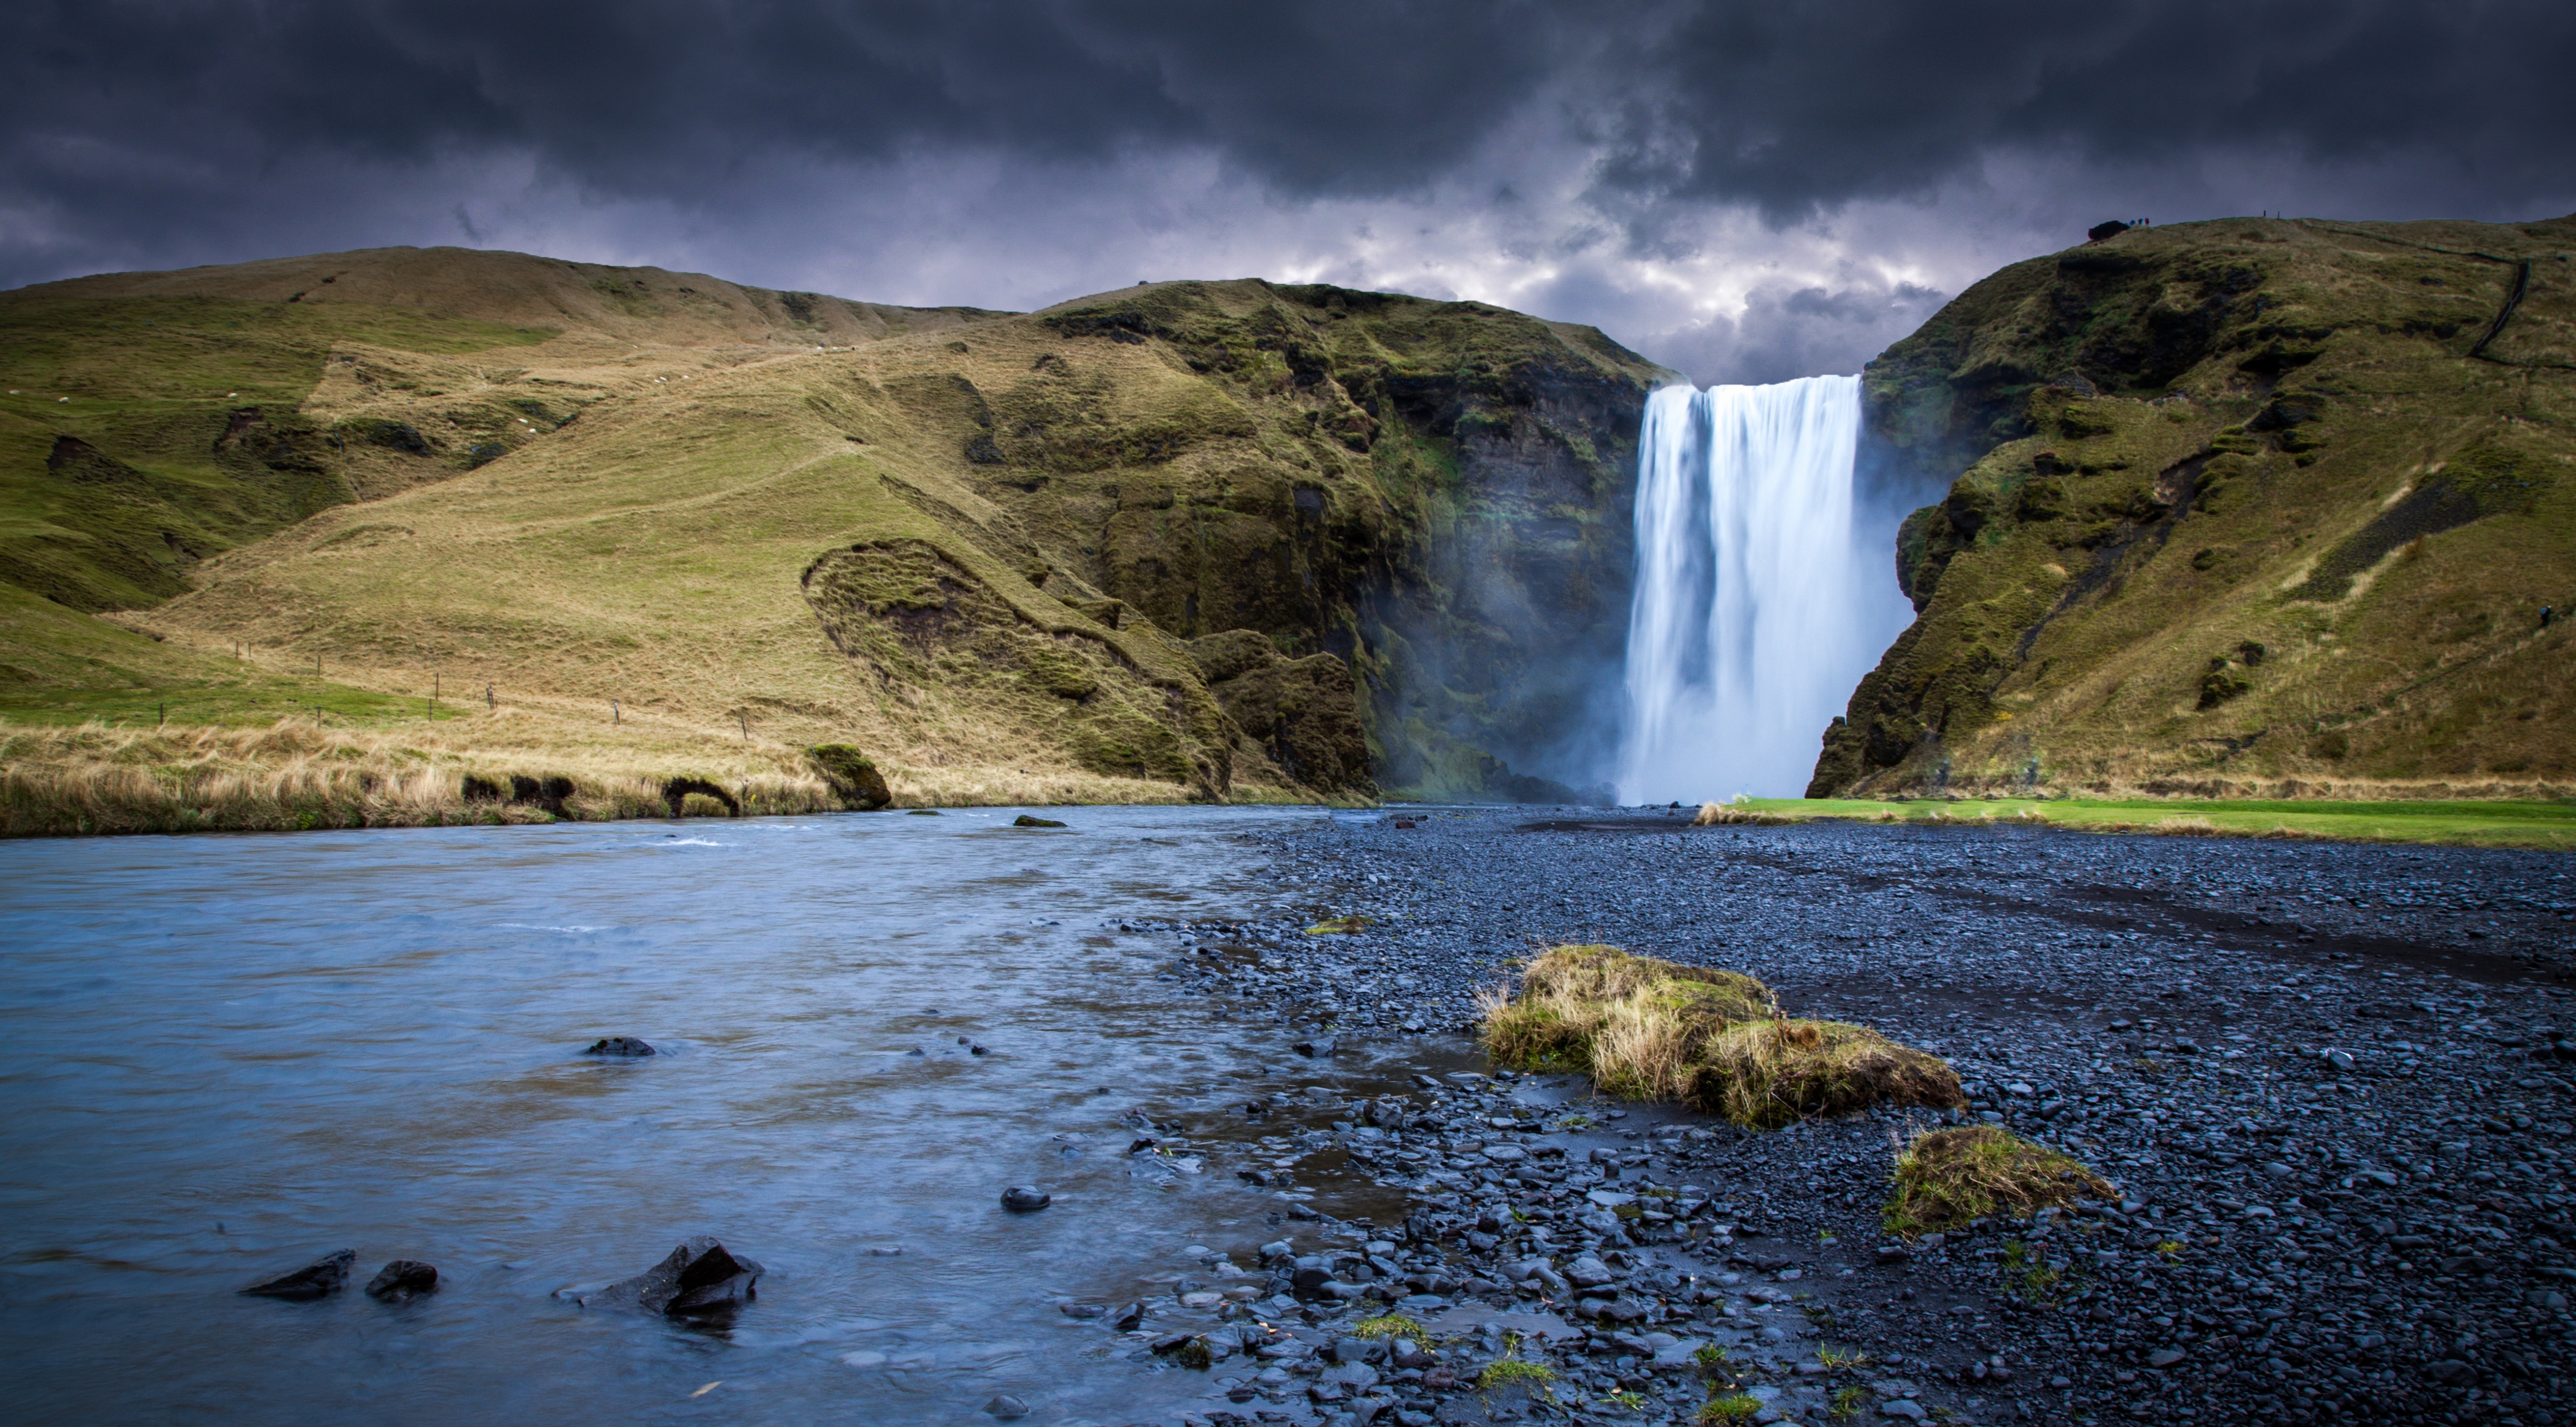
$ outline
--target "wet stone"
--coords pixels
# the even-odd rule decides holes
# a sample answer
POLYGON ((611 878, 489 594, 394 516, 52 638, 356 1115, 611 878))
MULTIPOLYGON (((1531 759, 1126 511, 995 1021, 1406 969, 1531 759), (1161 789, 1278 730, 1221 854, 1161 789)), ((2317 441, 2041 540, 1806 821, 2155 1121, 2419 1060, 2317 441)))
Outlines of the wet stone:
POLYGON ((329 1254, 298 1270, 254 1284, 241 1290, 241 1294, 299 1301, 318 1299, 339 1291, 346 1283, 356 1260, 355 1250, 343 1249, 329 1254))
POLYGON ((369 1297, 388 1302, 404 1302, 416 1296, 434 1291, 439 1283, 436 1267, 424 1262, 406 1259, 396 1259, 386 1263, 364 1288, 369 1297))
POLYGON ((715 1238, 700 1235, 685 1241, 650 1270, 578 1299, 583 1307, 619 1307, 676 1317, 720 1316, 756 1298, 756 1281, 765 1271, 759 1263, 733 1255, 715 1238))
POLYGON ((658 1053, 654 1047, 641 1038, 619 1035, 598 1039, 580 1053, 586 1055, 616 1058, 638 1058, 654 1056, 658 1053))

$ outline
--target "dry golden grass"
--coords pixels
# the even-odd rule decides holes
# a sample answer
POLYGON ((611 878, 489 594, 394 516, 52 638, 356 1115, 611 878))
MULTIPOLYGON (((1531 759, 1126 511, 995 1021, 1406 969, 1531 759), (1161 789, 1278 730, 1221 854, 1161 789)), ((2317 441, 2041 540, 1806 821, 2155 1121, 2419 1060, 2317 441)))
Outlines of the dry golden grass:
POLYGON ((1774 826, 1787 824, 1791 819, 1755 810, 1743 804, 1743 799, 1736 804, 1703 803, 1691 825, 1697 827, 1732 825, 1774 826))
MULTIPOLYGON (((671 778, 699 778, 728 790, 744 815, 820 811, 840 806, 827 783, 791 751, 757 749, 690 757, 662 748, 615 753, 472 743, 427 726, 407 737, 384 731, 344 731, 284 720, 263 729, 179 728, 145 731, 91 724, 68 728, 0 725, 0 835, 299 829, 553 820, 553 814, 534 804, 467 800, 464 778, 563 777, 574 785, 563 814, 585 820, 668 816, 663 784, 671 778)), ((719 800, 697 794, 686 803, 689 812, 732 816, 719 800)))
POLYGON ((1588 1074, 1601 1092, 1628 1099, 1677 1101, 1751 1128, 1774 1128, 1803 1118, 1850 1113, 1880 1103, 1945 1107, 1964 1103, 1956 1076, 1938 1058, 1894 1043, 1862 1026, 1784 1018, 1770 990, 1753 977, 1631 955, 1612 946, 1556 947, 1527 966, 1517 998, 1496 987, 1479 992, 1483 1045, 1497 1063, 1527 1069, 1578 1069, 1588 1074))
POLYGON ((1899 1150, 1893 1174, 1894 1192, 1883 1213, 1888 1230, 1909 1237, 2001 1213, 2022 1217, 2083 1198, 2109 1196, 2114 1188, 2081 1163, 2064 1154, 2013 1135, 1999 1127, 1982 1125, 1917 1131, 1899 1150))
POLYGON ((1965 1104, 1957 1074, 1940 1058, 1892 1041, 1872 1029, 1845 1023, 1785 1019, 1730 1026, 1706 1044, 1689 1072, 1681 1099, 1696 1108, 1751 1129, 1775 1128, 1804 1119, 1852 1114, 1880 1104, 1947 1109, 1965 1104))
POLYGON ((1768 989, 1751 977, 1632 956, 1613 946, 1590 945, 1555 948, 1524 969, 1522 994, 1514 999, 1495 987, 1480 993, 1486 1048, 1497 1061, 1529 1067, 1562 1066, 1587 1070, 1607 1092, 1634 1098, 1671 1098, 1678 1092, 1680 1073, 1699 1043, 1719 1027, 1737 1020, 1778 1014, 1768 989))
MULTIPOLYGON (((650 710, 631 710, 619 724, 532 700, 528 706, 417 723, 322 727, 300 718, 247 727, 0 723, 0 836, 404 826, 552 820, 555 815, 533 804, 474 801, 464 797, 464 778, 568 778, 576 790, 564 803, 565 817, 593 820, 669 816, 663 785, 673 778, 700 779, 726 789, 745 816, 838 810, 843 804, 800 744, 736 736, 650 710)), ((948 748, 906 742, 874 758, 898 807, 1181 803, 1189 791, 1175 784, 1050 766, 1024 755, 1014 762, 957 761, 948 748)), ((1237 786, 1233 801, 1312 801, 1301 791, 1237 786)), ((684 816, 731 816, 719 800, 699 794, 684 799, 684 816)))

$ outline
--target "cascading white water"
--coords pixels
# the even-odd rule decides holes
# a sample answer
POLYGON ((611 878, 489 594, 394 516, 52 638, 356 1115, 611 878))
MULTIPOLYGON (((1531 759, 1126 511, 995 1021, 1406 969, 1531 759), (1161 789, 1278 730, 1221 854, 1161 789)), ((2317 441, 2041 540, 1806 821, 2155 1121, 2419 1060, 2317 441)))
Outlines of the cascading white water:
POLYGON ((1825 375, 1765 386, 1671 387, 1650 394, 1642 426, 1635 526, 1637 573, 1626 663, 1627 718, 1618 788, 1625 803, 1800 794, 1813 771, 1822 732, 1910 613, 1856 522, 1854 471, 1861 411, 1859 377, 1825 375))

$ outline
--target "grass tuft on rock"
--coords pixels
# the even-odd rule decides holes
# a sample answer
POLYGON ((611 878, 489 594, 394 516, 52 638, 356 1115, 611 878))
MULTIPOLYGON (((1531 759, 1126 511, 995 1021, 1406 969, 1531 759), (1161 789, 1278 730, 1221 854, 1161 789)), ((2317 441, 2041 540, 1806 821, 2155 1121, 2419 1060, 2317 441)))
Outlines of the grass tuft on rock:
POLYGON ((1534 1393, 1545 1390, 1547 1384, 1554 1380, 1555 1374, 1544 1364, 1508 1355, 1488 1363, 1475 1379, 1475 1388, 1487 1392, 1518 1385, 1534 1393))
POLYGON ((2113 1187, 2073 1157, 2021 1138, 1993 1125, 1919 1130, 1899 1153, 1892 1176, 1895 1190, 1882 1216, 1888 1231, 1910 1238, 2001 1213, 2021 1218, 2086 1197, 2106 1197, 2113 1187))
POLYGON ((1579 1069, 1604 1093, 1627 1099, 1679 1101, 1749 1128, 1774 1128, 1805 1118, 1852 1113, 1882 1103, 1950 1108, 1965 1102, 1956 1076, 1944 1062, 1855 1025, 1784 1018, 1771 991, 1754 977, 1631 955, 1613 946, 1587 945, 1552 949, 1527 966, 1517 998, 1493 987, 1480 995, 1483 1046, 1497 1063, 1524 1070, 1579 1069))

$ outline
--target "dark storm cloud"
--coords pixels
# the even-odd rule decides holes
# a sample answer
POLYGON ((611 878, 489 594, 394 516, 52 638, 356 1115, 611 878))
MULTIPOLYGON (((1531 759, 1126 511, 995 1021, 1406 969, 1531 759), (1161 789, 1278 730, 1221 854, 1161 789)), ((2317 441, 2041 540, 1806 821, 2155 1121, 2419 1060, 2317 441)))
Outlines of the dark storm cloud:
POLYGON ((462 147, 518 145, 611 190, 688 193, 749 152, 780 149, 838 158, 881 158, 918 144, 986 144, 1041 157, 1088 157, 1131 145, 1209 145, 1292 190, 1350 192, 1412 184, 1452 163, 1566 56, 1548 14, 1512 3, 1206 5, 1165 0, 1063 0, 1059 3, 502 3, 498 0, 338 0, 257 4, 127 3, 29 4, 5 22, 11 145, 79 136, 182 153, 246 146, 244 161, 322 149, 373 158, 420 159, 462 147))
POLYGON ((2212 152, 2267 151, 2289 159, 2345 166, 2411 161, 2418 175, 2470 173, 2501 202, 2566 192, 2567 144, 2576 129, 2576 5, 2549 3, 2375 3, 2365 0, 2010 0, 1930 5, 1783 3, 1694 6, 1639 52, 1640 94, 1602 119, 1608 184, 1667 197, 1755 202, 1776 217, 1799 218, 1854 198, 1921 195, 1998 149, 2047 149, 2129 166, 2187 165, 2212 152))
POLYGON ((1606 188, 1670 199, 1756 202, 1776 216, 1801 216, 1849 199, 1925 193, 2000 146, 2060 146, 2115 160, 2177 163, 2211 147, 2269 146, 2327 163, 2434 152, 2509 191, 2562 173, 2576 112, 2576 5, 2552 4, 2142 0, 1608 5, 1291 0, 1254 6, 1175 0, 758 3, 321 0, 22 3, 1 23, 10 181, 77 191, 81 161, 273 164, 316 151, 395 161, 508 145, 601 189, 687 199, 753 152, 878 159, 916 145, 983 145, 1040 158, 1093 157, 1128 146, 1202 145, 1292 195, 1384 193, 1433 180, 1528 103, 1563 117, 1570 139, 1602 144, 1606 188))

